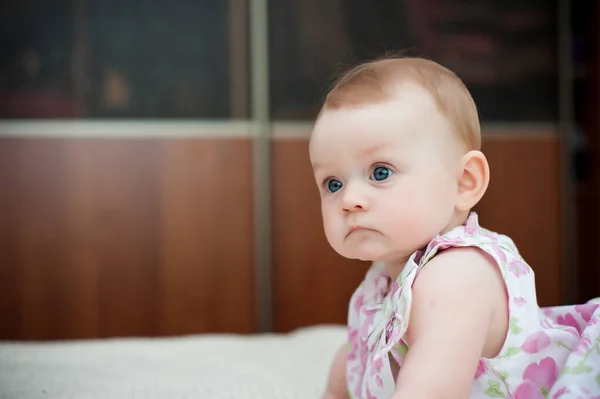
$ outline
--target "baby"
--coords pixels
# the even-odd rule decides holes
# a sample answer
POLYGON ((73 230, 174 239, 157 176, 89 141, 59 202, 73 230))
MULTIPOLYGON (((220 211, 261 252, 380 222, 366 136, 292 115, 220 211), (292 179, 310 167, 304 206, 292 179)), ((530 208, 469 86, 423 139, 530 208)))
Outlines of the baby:
POLYGON ((418 58, 384 59, 360 65, 341 78, 328 95, 315 124, 310 141, 310 156, 321 199, 324 228, 329 244, 343 257, 374 262, 350 301, 348 323, 348 343, 342 346, 333 361, 324 398, 394 398, 403 399, 506 398, 522 399, 551 398, 600 398, 600 300, 582 305, 540 309, 536 300, 534 273, 521 256, 510 238, 480 227, 477 216, 472 210, 486 191, 490 177, 488 162, 480 150, 481 136, 476 106, 466 87, 455 74, 435 62, 418 58))

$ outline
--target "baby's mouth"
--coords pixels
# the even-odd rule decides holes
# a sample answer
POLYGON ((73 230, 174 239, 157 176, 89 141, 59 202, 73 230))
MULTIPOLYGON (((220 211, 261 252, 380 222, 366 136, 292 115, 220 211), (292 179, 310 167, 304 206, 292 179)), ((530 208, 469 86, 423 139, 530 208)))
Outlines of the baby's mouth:
POLYGON ((354 226, 352 226, 349 228, 347 233, 346 236, 347 237, 353 234, 354 233, 364 231, 375 231, 372 229, 368 228, 358 225, 354 226))

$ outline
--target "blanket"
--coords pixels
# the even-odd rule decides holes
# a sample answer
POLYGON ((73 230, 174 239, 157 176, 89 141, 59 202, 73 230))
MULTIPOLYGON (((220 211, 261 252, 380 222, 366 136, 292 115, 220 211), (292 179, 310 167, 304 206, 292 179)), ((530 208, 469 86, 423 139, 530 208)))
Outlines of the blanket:
POLYGON ((324 390, 330 365, 335 352, 346 339, 346 329, 342 326, 312 326, 286 334, 228 335, 202 335, 160 338, 133 338, 48 342, 0 342, 0 399, 70 398, 77 399, 142 398, 175 398, 297 399, 318 398, 324 390))

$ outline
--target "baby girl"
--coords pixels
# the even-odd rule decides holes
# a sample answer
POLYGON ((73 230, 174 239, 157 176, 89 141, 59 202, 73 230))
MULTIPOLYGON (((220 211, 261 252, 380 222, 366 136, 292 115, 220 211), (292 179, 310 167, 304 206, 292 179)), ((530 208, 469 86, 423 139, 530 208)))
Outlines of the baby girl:
POLYGON ((539 308, 536 298, 534 274, 509 237, 482 228, 473 209, 486 191, 490 177, 488 162, 480 150, 481 138, 477 108, 468 90, 455 74, 435 62, 418 58, 382 59, 361 65, 344 75, 329 93, 314 126, 310 143, 310 156, 321 199, 324 228, 329 244, 343 257, 374 262, 350 300, 348 322, 348 342, 341 347, 333 361, 324 398, 388 398, 407 399, 502 398, 600 398, 600 300, 581 305, 539 308))

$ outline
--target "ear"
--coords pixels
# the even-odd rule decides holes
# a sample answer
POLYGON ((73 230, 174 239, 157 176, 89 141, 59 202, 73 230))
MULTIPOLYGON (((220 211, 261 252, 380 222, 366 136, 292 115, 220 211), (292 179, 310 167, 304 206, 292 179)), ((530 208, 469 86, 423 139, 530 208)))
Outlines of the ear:
POLYGON ((463 168, 458 180, 458 193, 456 205, 457 210, 462 211, 468 211, 476 205, 480 201, 487 189, 490 177, 489 166, 486 158, 482 152, 473 150, 463 156, 462 160, 463 168))

